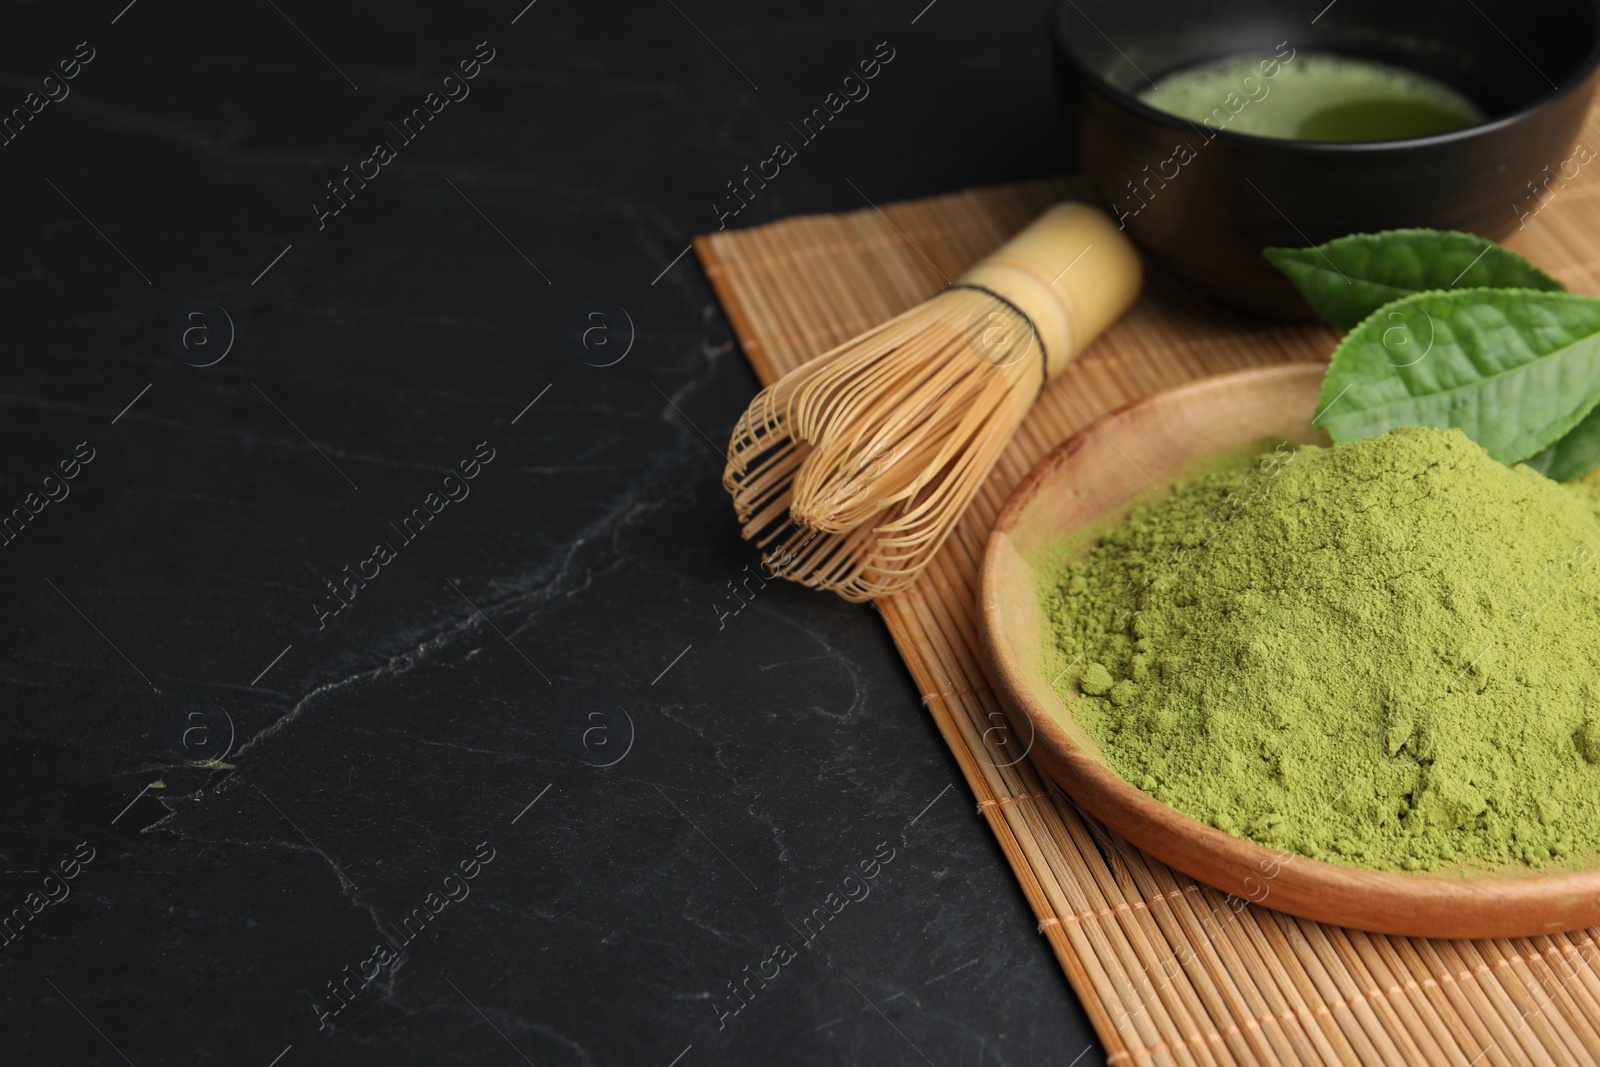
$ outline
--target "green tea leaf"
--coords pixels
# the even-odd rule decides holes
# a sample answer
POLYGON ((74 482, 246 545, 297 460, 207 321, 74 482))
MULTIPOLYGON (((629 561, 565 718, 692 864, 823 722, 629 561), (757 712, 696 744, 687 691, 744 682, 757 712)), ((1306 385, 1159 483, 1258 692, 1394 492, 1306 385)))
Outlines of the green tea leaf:
POLYGON ((1382 307, 1350 331, 1335 350, 1323 386, 1316 420, 1337 442, 1375 435, 1402 424, 1459 428, 1497 460, 1508 464, 1527 460, 1562 438, 1600 403, 1600 298, 1532 290, 1478 288, 1420 293, 1382 307))
POLYGON ((1370 234, 1352 234, 1312 248, 1266 248, 1262 254, 1293 281, 1316 311, 1336 326, 1348 330, 1385 304, 1421 291, 1463 288, 1521 288, 1554 291, 1564 290, 1562 284, 1522 257, 1484 239, 1465 233, 1424 229, 1402 229, 1370 234))
POLYGON ((1600 465, 1600 407, 1597 407, 1557 442, 1528 460, 1530 465, 1552 480, 1569 481, 1580 477, 1600 465))

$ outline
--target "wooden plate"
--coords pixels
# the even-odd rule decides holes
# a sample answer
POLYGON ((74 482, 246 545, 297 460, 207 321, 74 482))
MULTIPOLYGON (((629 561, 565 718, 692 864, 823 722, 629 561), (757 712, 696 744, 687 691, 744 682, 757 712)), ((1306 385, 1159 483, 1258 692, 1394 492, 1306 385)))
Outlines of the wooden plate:
POLYGON ((1179 871, 1246 900, 1315 920, 1382 933, 1424 937, 1477 938, 1528 936, 1600 924, 1600 858, 1584 869, 1542 874, 1517 863, 1473 872, 1375 872, 1337 865, 1283 852, 1219 831, 1154 799, 1119 777, 1100 757, 1095 743, 1074 720, 1070 705, 1050 686, 1046 670, 1046 621, 1037 595, 1044 558, 1069 535, 1114 516, 1142 492, 1172 479, 1182 464, 1275 437, 1298 443, 1326 441, 1310 424, 1325 364, 1290 364, 1208 378, 1147 398, 1080 432, 1042 459, 1015 489, 999 517, 986 549, 980 596, 980 627, 991 679, 1020 737, 1031 723, 1035 759, 1081 807, 1129 842, 1179 871))

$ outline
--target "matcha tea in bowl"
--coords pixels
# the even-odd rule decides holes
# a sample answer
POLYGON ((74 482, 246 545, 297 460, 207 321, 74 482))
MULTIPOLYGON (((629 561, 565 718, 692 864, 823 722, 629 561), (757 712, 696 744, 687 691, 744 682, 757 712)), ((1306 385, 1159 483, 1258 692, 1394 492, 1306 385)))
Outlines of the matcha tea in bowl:
POLYGON ((1496 240, 1523 225, 1544 184, 1556 173, 1568 181, 1596 155, 1580 139, 1600 67, 1600 0, 1477 0, 1470 4, 1447 0, 1338 0, 1319 13, 1273 0, 1063 0, 1053 31, 1057 79, 1078 165, 1121 226, 1154 258, 1199 289, 1231 305, 1273 317, 1308 320, 1312 313, 1297 293, 1260 255, 1264 247, 1314 245, 1350 233, 1418 227, 1457 230, 1496 240))
POLYGON ((1582 639, 1563 646, 1573 611, 1587 610, 1600 627, 1600 568, 1562 567, 1568 540, 1582 540, 1600 502, 1527 469, 1498 464, 1458 431, 1411 427, 1335 446, 1312 424, 1326 365, 1288 364, 1208 378, 1152 396, 1108 416, 1048 454, 1015 489, 993 529, 984 559, 978 612, 986 669, 1016 731, 1034 737, 1031 756, 1084 811, 1157 860, 1248 903, 1371 932, 1426 937, 1519 937, 1596 925, 1600 910, 1600 725, 1588 723, 1585 692, 1600 693, 1600 647, 1588 663, 1582 639), (1553 568, 1526 552, 1528 580, 1507 560, 1482 561, 1458 502, 1477 491, 1492 484, 1501 522, 1536 527, 1546 515, 1518 515, 1525 497, 1568 526, 1548 539, 1553 568), (1140 573, 1102 569, 1100 585, 1084 565, 1145 537, 1147 566, 1140 573), (1436 540, 1458 536, 1464 546, 1417 543, 1428 528, 1405 503, 1432 505, 1436 540), (1537 640, 1563 650, 1550 668, 1523 654, 1537 640), (1164 530, 1156 519, 1187 506, 1209 512, 1164 530), (1489 724, 1451 717, 1480 708, 1504 718, 1489 724), (1240 472, 1214 508, 1202 492, 1236 476, 1240 472), (1346 575, 1365 571, 1373 588, 1352 589, 1346 575), (1252 789, 1274 799, 1252 810, 1252 789), (1373 482, 1384 456, 1395 469, 1373 482), (1498 660, 1478 639, 1505 646, 1498 660), (1126 612, 1111 609, 1126 585, 1126 612))

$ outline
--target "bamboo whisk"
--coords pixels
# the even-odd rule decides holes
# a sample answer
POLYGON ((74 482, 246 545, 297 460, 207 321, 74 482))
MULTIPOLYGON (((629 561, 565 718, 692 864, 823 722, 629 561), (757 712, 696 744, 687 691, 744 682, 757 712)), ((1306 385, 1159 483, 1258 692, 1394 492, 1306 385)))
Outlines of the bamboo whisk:
POLYGON ((890 594, 910 585, 942 545, 1049 379, 1133 302, 1142 279, 1137 252, 1102 213, 1082 203, 1058 204, 931 299, 794 370, 758 394, 733 430, 724 478, 746 538, 758 541, 773 572, 856 602, 890 594))

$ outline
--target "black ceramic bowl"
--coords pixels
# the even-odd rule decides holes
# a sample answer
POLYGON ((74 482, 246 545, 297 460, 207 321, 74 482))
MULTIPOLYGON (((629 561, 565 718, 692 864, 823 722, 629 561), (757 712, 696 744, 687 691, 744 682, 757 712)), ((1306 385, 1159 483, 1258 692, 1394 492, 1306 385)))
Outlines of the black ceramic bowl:
POLYGON ((1336 0, 1318 15, 1321 0, 1064 0, 1053 31, 1057 76, 1080 166, 1115 217, 1151 255, 1199 288, 1237 306, 1281 318, 1308 319, 1310 310, 1289 283, 1260 255, 1264 246, 1303 246, 1351 233, 1412 226, 1462 230, 1498 240, 1527 222, 1584 165, 1600 167, 1600 135, 1577 147, 1600 64, 1600 0, 1336 0), (1469 97, 1489 118, 1483 123, 1444 134, 1399 141, 1332 143, 1263 138, 1191 122, 1145 106, 1134 95, 1170 72, 1242 54, 1268 56, 1328 52, 1387 62, 1431 76, 1469 97))

